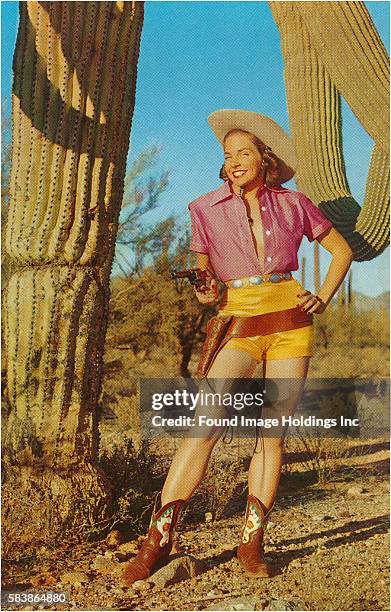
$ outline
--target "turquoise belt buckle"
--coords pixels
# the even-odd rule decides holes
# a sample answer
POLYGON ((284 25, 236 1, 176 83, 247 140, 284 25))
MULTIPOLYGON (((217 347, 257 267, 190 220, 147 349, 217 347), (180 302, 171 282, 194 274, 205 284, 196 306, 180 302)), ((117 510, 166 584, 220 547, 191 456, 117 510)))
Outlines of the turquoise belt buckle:
POLYGON ((273 283, 281 282, 280 281, 281 279, 281 275, 278 273, 272 273, 269 278, 269 281, 273 283))
POLYGON ((291 272, 286 272, 282 274, 284 275, 283 276, 285 280, 290 280, 291 278, 291 272))
POLYGON ((235 279, 234 281, 233 279, 231 286, 234 288, 239 288, 243 286, 244 284, 243 280, 239 279, 235 279))
POLYGON ((263 281, 262 277, 260 276, 253 276, 249 278, 249 283, 252 285, 260 285, 263 281))

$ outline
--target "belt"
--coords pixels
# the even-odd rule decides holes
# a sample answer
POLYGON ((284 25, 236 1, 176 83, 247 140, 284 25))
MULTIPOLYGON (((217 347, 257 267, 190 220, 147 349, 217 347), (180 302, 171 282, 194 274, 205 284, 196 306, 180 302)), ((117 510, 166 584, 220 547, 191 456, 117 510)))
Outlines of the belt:
POLYGON ((204 344, 197 372, 197 375, 200 379, 206 377, 213 362, 218 352, 228 341, 231 337, 247 337, 269 335, 277 332, 281 332, 308 326, 312 324, 313 315, 302 311, 298 306, 291 309, 247 317, 223 316, 217 315, 210 319, 207 325, 207 335, 204 344))
POLYGON ((248 285, 259 285, 264 282, 268 282, 277 283, 283 280, 288 280, 292 279, 292 272, 285 272, 281 273, 273 273, 242 278, 238 279, 234 279, 224 282, 228 288, 239 288, 244 287, 248 285))
POLYGON ((234 320, 228 333, 233 336, 240 337, 248 337, 262 335, 268 335, 273 333, 285 331, 311 325, 313 318, 312 314, 303 311, 298 306, 293 308, 281 311, 273 312, 247 317, 234 317, 234 320))

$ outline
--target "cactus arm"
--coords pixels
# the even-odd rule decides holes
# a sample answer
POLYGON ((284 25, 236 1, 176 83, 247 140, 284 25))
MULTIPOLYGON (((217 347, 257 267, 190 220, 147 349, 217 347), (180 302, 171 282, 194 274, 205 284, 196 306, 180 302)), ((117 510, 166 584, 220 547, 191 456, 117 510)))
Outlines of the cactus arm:
POLYGON ((389 201, 388 102, 388 60, 384 47, 363 2, 311 2, 270 2, 270 7, 279 28, 284 59, 287 98, 291 129, 298 156, 297 182, 299 189, 307 193, 350 243, 357 261, 371 259, 384 250, 389 242, 389 201), (346 176, 342 145, 340 94, 344 96, 359 120, 375 141, 369 171, 363 208, 359 206, 351 194, 346 176))

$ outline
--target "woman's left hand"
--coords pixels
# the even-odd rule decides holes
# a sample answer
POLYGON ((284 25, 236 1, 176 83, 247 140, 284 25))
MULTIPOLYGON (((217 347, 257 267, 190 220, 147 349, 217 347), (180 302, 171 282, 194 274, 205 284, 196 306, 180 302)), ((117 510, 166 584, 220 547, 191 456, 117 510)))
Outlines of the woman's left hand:
POLYGON ((320 297, 315 294, 312 294, 309 290, 305 290, 296 295, 301 298, 298 304, 303 311, 312 314, 322 314, 325 310, 327 306, 320 297))

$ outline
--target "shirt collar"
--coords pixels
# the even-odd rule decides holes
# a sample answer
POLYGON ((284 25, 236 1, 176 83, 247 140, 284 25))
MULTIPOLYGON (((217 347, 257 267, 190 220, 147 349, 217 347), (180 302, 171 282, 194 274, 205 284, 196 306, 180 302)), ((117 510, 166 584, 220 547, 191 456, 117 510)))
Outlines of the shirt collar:
MULTIPOLYGON (((234 194, 231 187, 230 183, 227 179, 218 189, 214 191, 211 197, 209 205, 212 206, 218 203, 226 200, 231 198, 234 194)), ((286 189, 282 187, 272 187, 265 185, 264 188, 270 191, 279 193, 280 192, 286 191, 286 189)))

